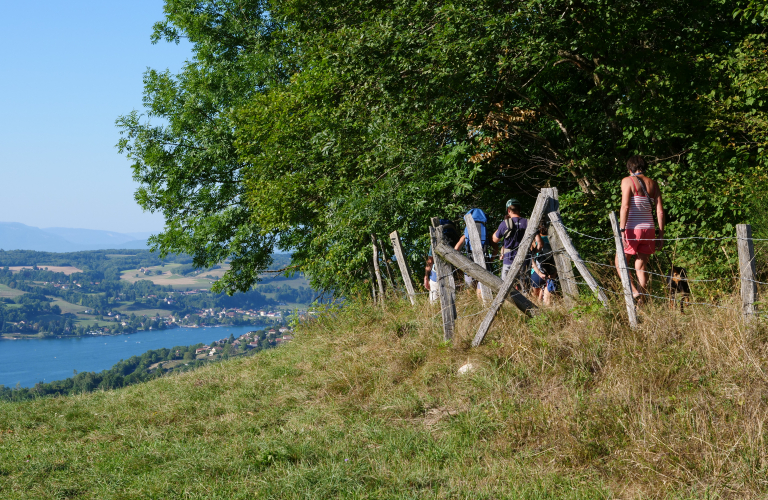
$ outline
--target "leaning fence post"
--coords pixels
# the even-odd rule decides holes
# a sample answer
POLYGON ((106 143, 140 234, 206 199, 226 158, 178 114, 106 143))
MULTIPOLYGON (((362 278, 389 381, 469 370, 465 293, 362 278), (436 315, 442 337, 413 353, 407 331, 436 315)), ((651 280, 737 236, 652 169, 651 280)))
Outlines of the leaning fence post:
MULTIPOLYGON (((478 231, 476 224, 471 214, 467 213, 464 217, 469 236, 469 242, 464 243, 469 245, 471 249, 474 262, 484 268, 486 268, 485 255, 483 250, 481 236, 478 231)), ((480 287, 482 300, 485 305, 489 304, 493 298, 492 291, 485 285, 478 281, 477 284, 480 287)), ((486 236, 489 236, 486 229, 486 236)))
POLYGON ((442 238, 442 234, 438 235, 440 228, 430 227, 430 239, 433 250, 433 265, 437 274, 437 280, 444 334, 444 340, 447 341, 451 340, 453 336, 455 312, 454 294, 449 288, 447 280, 451 273, 450 268, 441 257, 437 254, 436 249, 438 245, 438 238, 442 238))
POLYGON ((395 255, 409 299, 412 305, 415 305, 415 290, 412 282, 409 268, 403 252, 399 235, 396 230, 389 235, 395 255))
MULTIPOLYGON (((578 297, 578 287, 573 269, 570 255, 566 250, 557 231, 550 231, 548 235, 554 258, 563 295, 566 304, 570 304, 573 298, 578 297)), ((549 217, 554 213, 559 214, 559 198, 557 188, 548 188, 541 191, 548 191, 550 198, 549 217)))
MULTIPOLYGON (((560 215, 556 212, 550 212, 549 216, 553 229, 554 227, 553 235, 558 235, 563 245, 565 251, 569 254, 570 258, 568 264, 570 267, 570 260, 572 259, 577 268, 591 289, 597 296, 604 306, 608 306, 608 300, 605 294, 589 271, 572 242, 563 224, 560 215)), ((574 278, 574 287, 575 285, 575 276, 574 278)))
POLYGON ((624 252, 624 248, 618 220, 615 212, 611 212, 609 216, 614 234, 616 247, 617 257, 620 266, 619 273, 624 291, 624 296, 628 314, 629 324, 632 329, 636 329, 638 325, 634 300, 632 292, 631 279, 627 265, 626 257, 624 252))
POLYGON ((742 313, 746 319, 750 319, 755 313, 755 303, 757 299, 757 287, 755 281, 756 271, 754 251, 754 247, 752 237, 751 225, 747 224, 740 224, 736 226, 738 255, 739 259, 742 305, 742 313))
POLYGON ((538 230, 538 226, 548 205, 549 197, 547 193, 541 192, 538 197, 522 239, 519 244, 518 249, 508 273, 490 307, 488 312, 480 325, 471 345, 476 348, 482 342, 507 295, 513 290, 514 284, 527 256, 529 248, 538 230))
POLYGON ((375 237, 372 233, 370 236, 372 241, 373 253, 373 262, 375 273, 377 279, 379 291, 379 295, 380 303, 383 304, 384 302, 384 290, 382 278, 378 261, 378 250, 375 237))

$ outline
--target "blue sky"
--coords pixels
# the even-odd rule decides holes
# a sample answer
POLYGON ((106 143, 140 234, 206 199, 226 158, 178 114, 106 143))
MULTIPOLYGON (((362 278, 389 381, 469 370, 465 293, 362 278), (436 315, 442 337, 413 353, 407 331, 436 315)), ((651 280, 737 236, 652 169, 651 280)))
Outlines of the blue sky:
POLYGON ((0 222, 18 222, 39 227, 71 227, 129 232, 160 231, 163 225, 162 215, 144 213, 132 198, 137 184, 132 181, 129 161, 114 148, 120 136, 114 124, 118 116, 142 107, 142 76, 148 67, 177 72, 190 55, 190 47, 162 42, 152 46, 150 39, 153 23, 162 19, 163 0, 136 0, 128 2, 69 0, 49 0, 21 2, 4 1, 0 20, 0 183, 0 222))

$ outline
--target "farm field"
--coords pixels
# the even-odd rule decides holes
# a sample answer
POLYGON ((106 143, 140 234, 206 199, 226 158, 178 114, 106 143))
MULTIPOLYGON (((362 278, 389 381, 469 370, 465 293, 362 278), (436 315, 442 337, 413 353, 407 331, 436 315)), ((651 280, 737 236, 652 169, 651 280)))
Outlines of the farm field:
POLYGON ((225 271, 229 269, 229 265, 223 263, 222 268, 205 272, 197 276, 184 276, 171 273, 173 269, 181 267, 181 264, 167 264, 164 266, 155 266, 148 268, 153 274, 159 271, 163 273, 159 275, 156 274, 146 275, 135 269, 128 270, 121 272, 121 279, 134 283, 140 280, 148 280, 157 285, 166 286, 171 286, 177 290, 202 289, 209 289, 214 280, 203 276, 210 276, 216 278, 221 278, 225 271))
MULTIPOLYGON (((63 273, 69 276, 69 275, 82 272, 82 270, 76 267, 70 266, 49 266, 41 265, 37 267, 40 269, 47 270, 53 272, 58 272, 63 273)), ((34 266, 9 266, 9 270, 16 273, 23 269, 33 269, 34 266)))
POLYGON ((48 298, 52 299, 51 306, 56 305, 61 309, 62 313, 72 313, 77 314, 79 318, 82 312, 88 308, 86 307, 68 302, 58 297, 48 295, 48 298))
POLYGON ((19 290, 13 289, 5 285, 0 284, 0 298, 14 298, 18 296, 23 295, 25 292, 19 290))

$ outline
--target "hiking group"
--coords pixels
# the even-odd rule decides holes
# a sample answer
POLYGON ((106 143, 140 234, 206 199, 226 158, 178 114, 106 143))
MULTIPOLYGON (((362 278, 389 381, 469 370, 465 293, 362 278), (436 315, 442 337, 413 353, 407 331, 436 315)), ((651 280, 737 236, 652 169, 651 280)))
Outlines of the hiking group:
MULTIPOLYGON (((648 165, 641 156, 635 155, 627 161, 628 176, 621 180, 620 230, 622 237, 623 249, 627 259, 634 257, 634 267, 637 277, 637 284, 632 282, 632 292, 637 303, 641 305, 647 292, 648 276, 646 268, 651 255, 662 248, 665 218, 661 194, 658 183, 644 175, 648 165), (653 212, 655 208, 658 230, 654 227, 653 212)), ((506 201, 506 214, 496 231, 492 233, 489 242, 486 224, 490 221, 482 209, 474 208, 468 211, 478 227, 487 271, 494 272, 501 260, 501 279, 505 280, 530 222, 521 215, 521 203, 513 198, 506 201)), ((526 259, 516 288, 522 292, 529 292, 532 298, 549 306, 557 289, 557 272, 548 236, 548 223, 543 223, 538 226, 534 240, 526 251, 526 259)), ((448 219, 440 219, 444 239, 458 251, 463 249, 468 257, 472 259, 471 245, 468 228, 460 235, 454 223, 448 219)), ((433 257, 429 254, 425 269, 424 286, 430 293, 430 301, 438 301, 437 275, 433 267, 433 257)), ((464 288, 477 290, 478 297, 480 293, 477 281, 464 275, 464 288)), ((619 258, 617 254, 615 265, 619 271, 619 258)))
MULTIPOLYGON (((483 209, 475 208, 468 211, 476 223, 481 242, 486 270, 493 272, 501 261, 501 278, 505 279, 517 254, 528 224, 528 219, 521 216, 521 203, 513 198, 506 201, 506 215, 495 231, 489 235, 486 229, 489 220, 483 209)), ((556 290, 557 273, 552 252, 547 235, 547 225, 541 224, 531 245, 526 251, 526 260, 520 275, 524 277, 517 285, 518 290, 528 292, 535 299, 547 305, 551 304, 553 294, 556 290)), ((444 240, 458 251, 463 251, 472 260, 472 251, 468 228, 460 235, 454 223, 448 219, 440 219, 444 240)), ((434 258, 429 254, 425 269, 424 286, 430 293, 430 299, 433 303, 438 300, 437 274, 434 269, 434 258)), ((464 288, 468 290, 474 289, 480 298, 480 291, 477 281, 468 275, 464 275, 464 288)))

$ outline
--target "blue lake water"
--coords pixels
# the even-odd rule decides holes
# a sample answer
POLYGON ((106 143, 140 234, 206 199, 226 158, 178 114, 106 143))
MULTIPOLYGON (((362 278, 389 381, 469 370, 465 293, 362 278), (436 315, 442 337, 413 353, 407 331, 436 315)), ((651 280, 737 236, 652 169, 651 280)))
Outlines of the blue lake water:
POLYGON ((49 382, 73 377, 73 370, 80 372, 98 372, 110 368, 122 359, 127 359, 135 355, 140 355, 149 350, 211 342, 228 337, 232 334, 237 337, 247 332, 265 328, 265 326, 240 326, 234 327, 180 328, 175 329, 140 332, 128 335, 106 336, 89 336, 74 338, 0 340, 0 385, 13 388, 18 384, 22 387, 31 387, 38 382, 49 382))

